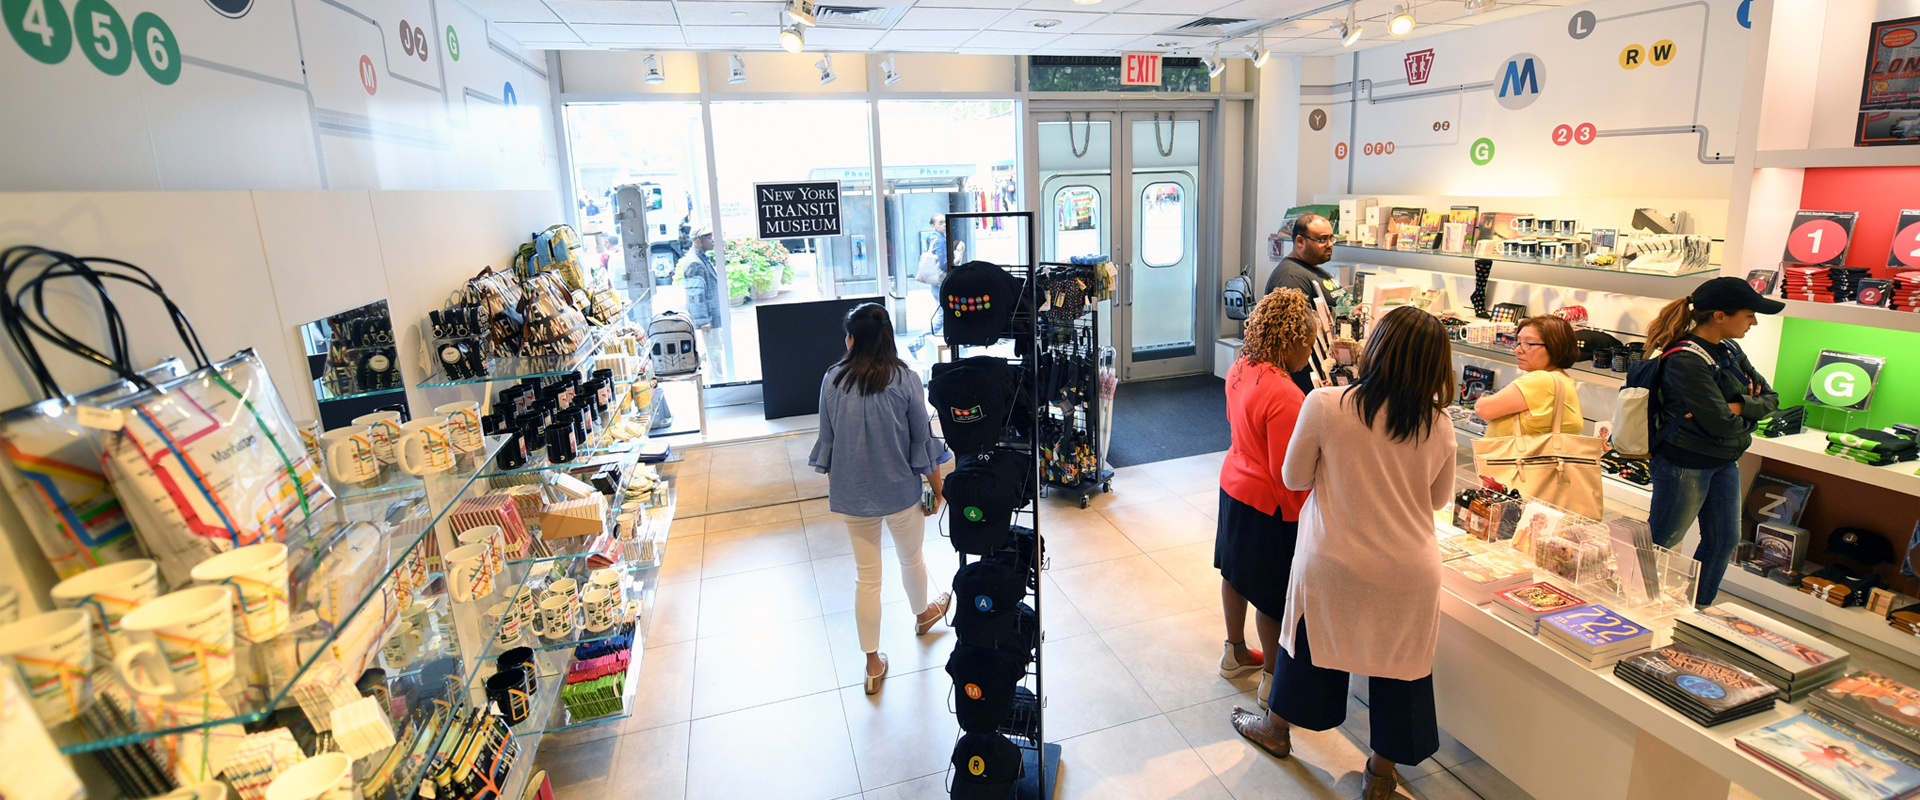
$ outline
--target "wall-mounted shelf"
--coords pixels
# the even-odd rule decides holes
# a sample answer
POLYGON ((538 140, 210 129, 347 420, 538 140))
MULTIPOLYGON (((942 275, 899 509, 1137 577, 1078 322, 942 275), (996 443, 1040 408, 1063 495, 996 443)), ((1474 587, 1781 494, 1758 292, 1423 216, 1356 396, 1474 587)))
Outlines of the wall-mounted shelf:
POLYGON ((1733 593, 1748 598, 1765 607, 1887 655, 1911 663, 1920 663, 1920 637, 1904 633, 1888 625, 1886 619, 1861 607, 1843 608, 1819 600, 1796 589, 1753 574, 1736 567, 1727 570, 1723 586, 1733 593))
POLYGON ((1825 431, 1810 430, 1803 433, 1774 438, 1755 437, 1748 452, 1766 458, 1779 460, 1910 495, 1920 496, 1920 475, 1915 472, 1920 465, 1913 462, 1883 466, 1873 466, 1824 453, 1828 443, 1825 431))
POLYGON ((1827 303, 1798 300, 1784 300, 1786 307, 1784 314, 1789 317, 1866 326, 1876 328, 1920 333, 1920 313, 1893 310, 1850 303, 1827 303))
POLYGON ((1812 168, 1920 166, 1920 146, 1883 146, 1776 150, 1760 150, 1755 153, 1754 166, 1758 168, 1812 168))
MULTIPOLYGON (((1510 350, 1490 345, 1475 344, 1457 340, 1450 342, 1454 351, 1461 355, 1476 358, 1499 361, 1503 363, 1517 365, 1517 356, 1510 350)), ((1593 367, 1591 361, 1582 361, 1566 371, 1568 375, 1580 381, 1617 387, 1624 383, 1625 374, 1599 370, 1593 367)))
MULTIPOLYGON (((1573 264, 1493 258, 1492 281, 1506 280, 1583 290, 1666 299, 1687 295, 1699 282, 1718 275, 1719 266, 1679 275, 1596 268, 1573 264)), ((1473 277, 1475 257, 1426 251, 1405 251, 1336 244, 1333 260, 1344 263, 1412 269, 1473 277)))

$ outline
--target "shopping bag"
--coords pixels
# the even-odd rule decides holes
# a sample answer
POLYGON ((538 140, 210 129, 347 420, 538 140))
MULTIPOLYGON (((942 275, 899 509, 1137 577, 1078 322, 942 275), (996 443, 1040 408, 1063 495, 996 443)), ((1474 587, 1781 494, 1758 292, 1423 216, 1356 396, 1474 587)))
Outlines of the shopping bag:
POLYGON ((1492 479, 1530 499, 1538 500, 1591 519, 1600 520, 1604 506, 1601 459, 1606 451, 1605 441, 1595 437, 1560 433, 1563 416, 1561 380, 1556 379, 1553 403, 1554 412, 1551 433, 1480 438, 1473 443, 1476 470, 1481 477, 1492 479))
POLYGON ((931 251, 924 251, 920 257, 917 270, 914 276, 914 280, 919 283, 937 286, 945 276, 939 266, 938 256, 931 251))

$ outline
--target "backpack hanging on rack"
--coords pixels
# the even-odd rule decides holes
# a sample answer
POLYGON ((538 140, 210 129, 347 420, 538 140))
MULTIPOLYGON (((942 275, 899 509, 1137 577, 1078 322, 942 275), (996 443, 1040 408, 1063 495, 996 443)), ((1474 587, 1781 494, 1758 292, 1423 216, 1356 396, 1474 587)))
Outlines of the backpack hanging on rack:
POLYGON ((657 315, 650 321, 648 331, 652 346, 651 351, 655 366, 656 374, 666 376, 696 373, 699 368, 699 355, 695 346, 695 327, 686 315, 677 311, 666 311, 657 315))
POLYGON ((1253 307, 1257 302, 1249 269, 1243 266, 1243 271, 1237 276, 1228 280, 1224 286, 1222 298, 1226 315, 1231 320, 1244 320, 1248 318, 1253 307))

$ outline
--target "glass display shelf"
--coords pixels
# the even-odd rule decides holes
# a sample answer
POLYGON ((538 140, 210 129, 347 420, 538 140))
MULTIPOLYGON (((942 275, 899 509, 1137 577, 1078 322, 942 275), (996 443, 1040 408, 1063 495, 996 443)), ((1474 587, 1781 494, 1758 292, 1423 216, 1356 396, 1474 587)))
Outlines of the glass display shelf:
MULTIPOLYGON (((1374 247, 1336 242, 1336 251, 1351 251, 1355 253, 1443 259, 1465 263, 1465 269, 1470 273, 1473 261, 1483 259, 1501 263, 1546 267, 1593 272, 1610 273, 1657 278, 1680 278, 1717 273, 1720 269, 1720 264, 1710 263, 1698 269, 1680 272, 1651 271, 1587 265, 1580 259, 1545 260, 1449 253, 1429 250, 1409 250, 1374 247)), ((1343 260, 1336 254, 1336 260, 1343 260)))
MULTIPOLYGON (((579 468, 595 462, 597 458, 612 454, 626 454, 637 449, 649 440, 645 435, 637 436, 622 442, 613 436, 613 426, 609 425, 596 434, 592 443, 578 450, 573 458, 564 462, 549 462, 544 447, 538 457, 530 457, 525 465, 512 469, 491 468, 483 476, 489 478, 536 475, 548 471, 579 468)), ((642 415, 635 418, 636 424, 644 426, 650 421, 649 417, 642 415)))
POLYGON ((343 394, 338 394, 332 391, 323 380, 316 379, 313 381, 316 398, 318 402, 328 402, 354 399, 391 394, 403 393, 407 390, 405 386, 398 386, 390 388, 343 394))
MULTIPOLYGON (((1457 340, 1451 340, 1453 349, 1467 355, 1478 356, 1485 354, 1486 357, 1499 359, 1511 363, 1517 358, 1512 349, 1489 344, 1480 344, 1457 340)), ((1606 379, 1607 382, 1623 382, 1626 374, 1595 368, 1591 359, 1577 363, 1567 370, 1606 379)))
MULTIPOLYGON (((480 473, 471 458, 467 470, 448 470, 424 478, 334 498, 302 524, 290 527, 282 542, 289 548, 289 629, 274 638, 254 644, 236 636, 231 657, 237 672, 216 691, 164 697, 136 696, 131 715, 139 724, 103 724, 103 715, 85 707, 76 719, 48 728, 62 753, 72 755, 228 726, 253 724, 270 718, 311 668, 334 651, 337 638, 345 631, 364 632, 371 619, 362 620, 363 613, 397 614, 401 603, 387 588, 398 570, 439 521, 462 498, 480 473)), ((125 693, 125 686, 104 666, 94 672, 94 684, 103 692, 125 693)), ((488 437, 481 453, 489 456, 507 441, 504 436, 488 437)), ((235 619, 236 630, 242 630, 243 620, 235 619)))
MULTIPOLYGON (((581 625, 582 620, 576 612, 575 627, 566 637, 544 637, 532 631, 523 623, 520 636, 510 643, 499 643, 497 628, 485 632, 489 637, 489 647, 472 659, 490 663, 507 650, 523 646, 541 652, 562 650, 609 639, 624 633, 624 625, 616 625, 602 631, 592 631, 581 625)), ((638 608, 642 619, 649 612, 658 580, 656 570, 623 561, 617 568, 626 573, 627 585, 624 603, 638 608)), ((557 580, 561 577, 571 577, 584 586, 593 570, 586 567, 584 559, 568 563, 565 573, 551 576, 548 581, 557 580)), ((501 593, 491 602, 505 602, 511 595, 505 587, 517 587, 525 580, 510 584, 503 584, 501 593)))
MULTIPOLYGON (((611 326, 593 326, 580 347, 568 354, 529 356, 502 356, 488 359, 486 363, 487 376, 474 378, 450 378, 442 367, 437 369, 416 388, 432 388, 556 377, 578 372, 589 364, 605 345, 611 326)), ((614 315, 616 319, 624 319, 636 305, 632 300, 623 300, 619 311, 614 315)), ((422 322, 423 334, 427 342, 435 342, 429 323, 422 322)))

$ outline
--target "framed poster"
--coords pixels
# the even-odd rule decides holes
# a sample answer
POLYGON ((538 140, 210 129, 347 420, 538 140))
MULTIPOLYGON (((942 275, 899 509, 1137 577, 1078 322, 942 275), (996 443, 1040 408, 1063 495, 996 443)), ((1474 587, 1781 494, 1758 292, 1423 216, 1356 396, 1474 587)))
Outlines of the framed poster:
POLYGON ((1804 400, 1808 403, 1849 411, 1868 411, 1877 377, 1886 360, 1882 357, 1822 350, 1817 358, 1804 400))
POLYGON ((1795 212, 1782 261, 1814 266, 1840 266, 1844 261, 1857 213, 1849 211, 1823 211, 1802 209, 1795 212))
POLYGON ((1790 525, 1798 525, 1811 494, 1813 484, 1763 472, 1756 476, 1744 500, 1742 514, 1742 541, 1753 541, 1757 525, 1764 522, 1775 522, 1790 525))
POLYGON ((1871 25, 1856 134, 1855 146, 1870 146, 1920 143, 1920 16, 1875 22, 1871 25))

